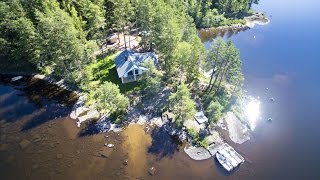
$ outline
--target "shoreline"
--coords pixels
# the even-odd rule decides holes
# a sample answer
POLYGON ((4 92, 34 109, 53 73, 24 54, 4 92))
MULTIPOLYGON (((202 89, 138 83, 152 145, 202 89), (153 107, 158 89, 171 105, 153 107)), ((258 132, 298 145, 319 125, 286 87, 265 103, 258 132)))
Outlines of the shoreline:
POLYGON ((247 22, 244 24, 234 24, 222 26, 216 27, 203 28, 199 28, 199 31, 206 31, 223 30, 244 30, 252 28, 254 28, 255 25, 266 25, 270 23, 270 19, 265 16, 265 14, 261 13, 257 13, 250 16, 244 17, 243 19, 247 22))
MULTIPOLYGON (((122 124, 120 126, 113 123, 105 116, 99 117, 96 125, 101 131, 101 133, 112 132, 119 133, 127 127, 133 124, 137 124, 145 127, 146 134, 152 128, 160 128, 167 123, 160 117, 155 117, 149 118, 144 115, 140 115, 140 116, 122 124)), ((73 109, 69 116, 71 119, 75 120, 79 128, 81 123, 85 121, 89 121, 93 118, 90 117, 88 112, 94 110, 93 107, 85 108, 84 103, 85 96, 81 95, 79 91, 73 91, 68 88, 60 81, 55 81, 51 78, 43 75, 35 74, 33 75, 23 75, 23 77, 28 78, 33 78, 44 81, 50 84, 55 85, 65 90, 73 92, 79 95, 78 100, 74 105, 73 109), (80 120, 81 118, 87 116, 89 116, 84 120, 80 120), (82 109, 83 111, 79 110, 82 109)), ((208 148, 198 147, 188 143, 183 147, 186 154, 192 159, 198 161, 205 160, 213 157, 219 148, 226 140, 221 138, 220 132, 215 131, 210 134, 212 135, 206 137, 209 145, 208 148)), ((166 125, 166 130, 169 135, 178 135, 181 142, 186 141, 187 135, 174 128, 170 128, 170 126, 166 125)), ((232 134, 238 134, 242 132, 229 131, 230 123, 226 120, 231 140, 233 140, 232 134)), ((8 75, 0 74, 1 77, 9 79, 13 77, 18 74, 12 75, 8 75)), ((239 127, 236 122, 232 122, 233 126, 239 127)), ((240 144, 244 142, 235 142, 240 144)), ((215 127, 219 127, 218 123, 215 127)))

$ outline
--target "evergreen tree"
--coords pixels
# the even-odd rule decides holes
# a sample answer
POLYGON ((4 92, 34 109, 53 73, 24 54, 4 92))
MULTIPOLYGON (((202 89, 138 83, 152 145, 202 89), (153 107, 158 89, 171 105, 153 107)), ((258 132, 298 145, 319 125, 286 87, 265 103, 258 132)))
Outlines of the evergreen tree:
POLYGON ((0 55, 2 63, 8 65, 15 65, 20 66, 17 68, 23 68, 24 65, 29 64, 36 64, 36 61, 39 59, 38 46, 36 42, 38 35, 36 30, 31 20, 27 18, 27 15, 23 8, 22 4, 17 0, 11 0, 13 1, 0 2, 0 48, 1 52, 0 55))
POLYGON ((171 94, 169 98, 170 106, 170 107, 175 115, 175 117, 177 124, 180 124, 189 119, 193 119, 193 117, 196 111, 195 104, 195 102, 191 99, 190 94, 190 93, 187 86, 183 83, 177 87, 177 91, 176 92, 171 94))

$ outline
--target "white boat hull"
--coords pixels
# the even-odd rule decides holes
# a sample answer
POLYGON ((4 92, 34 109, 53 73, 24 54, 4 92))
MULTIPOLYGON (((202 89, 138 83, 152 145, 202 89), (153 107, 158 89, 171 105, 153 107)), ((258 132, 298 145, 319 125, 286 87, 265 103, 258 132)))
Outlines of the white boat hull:
POLYGON ((232 166, 230 162, 228 162, 228 161, 224 156, 219 153, 216 153, 216 157, 219 163, 223 166, 225 170, 229 171, 229 172, 233 170, 234 167, 232 166))

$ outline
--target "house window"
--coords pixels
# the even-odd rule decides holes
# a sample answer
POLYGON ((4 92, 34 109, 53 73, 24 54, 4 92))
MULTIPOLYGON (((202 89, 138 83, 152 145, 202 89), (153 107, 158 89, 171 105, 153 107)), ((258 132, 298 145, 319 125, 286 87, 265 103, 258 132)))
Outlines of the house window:
POLYGON ((139 75, 139 72, 136 68, 135 70, 135 74, 138 75, 139 75))
POLYGON ((133 71, 129 71, 128 74, 128 76, 133 76, 133 71))

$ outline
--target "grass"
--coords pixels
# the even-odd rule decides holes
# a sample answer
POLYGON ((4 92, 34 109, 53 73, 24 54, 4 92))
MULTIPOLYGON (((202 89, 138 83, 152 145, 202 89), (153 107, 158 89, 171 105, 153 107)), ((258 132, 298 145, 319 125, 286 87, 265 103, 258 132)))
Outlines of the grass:
POLYGON ((142 84, 141 82, 133 82, 122 84, 121 80, 118 76, 116 68, 114 61, 115 57, 119 54, 119 52, 105 57, 98 57, 98 58, 95 62, 88 64, 85 68, 85 72, 86 70, 88 81, 89 79, 86 89, 90 90, 96 88, 101 84, 104 82, 108 81, 118 85, 121 93, 128 94, 132 93, 132 92, 141 90, 142 84))

